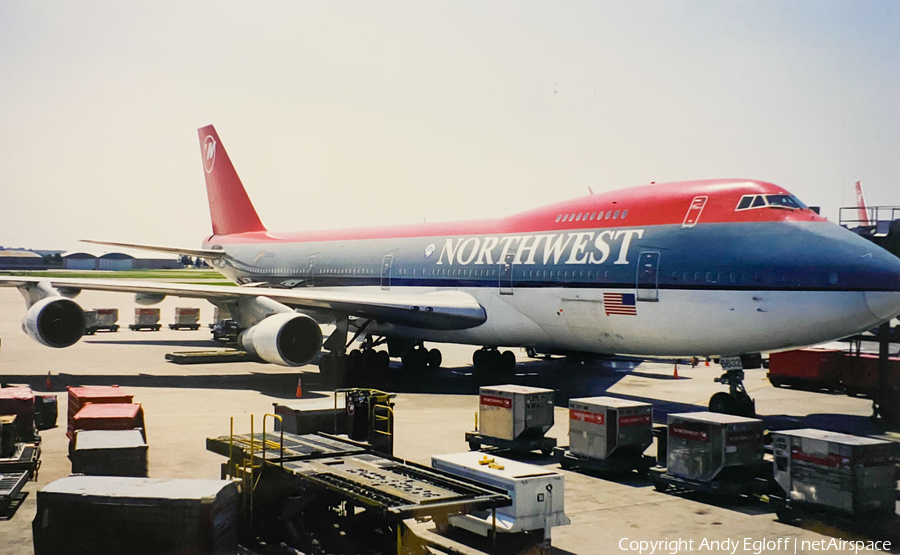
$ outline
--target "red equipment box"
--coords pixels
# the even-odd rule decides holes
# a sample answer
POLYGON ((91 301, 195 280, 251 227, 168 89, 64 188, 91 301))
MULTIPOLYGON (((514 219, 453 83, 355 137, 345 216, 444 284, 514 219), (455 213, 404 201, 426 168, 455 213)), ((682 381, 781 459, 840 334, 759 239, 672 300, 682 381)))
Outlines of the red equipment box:
MULTIPOLYGON (((72 424, 73 433, 78 430, 122 430, 141 429, 145 442, 146 436, 142 406, 138 403, 103 403, 99 404, 89 403, 75 415, 72 424)), ((70 440, 70 448, 74 441, 70 440)))
POLYGON ((769 358, 769 369, 767 377, 774 386, 786 385, 803 389, 821 389, 836 390, 841 388, 841 371, 846 355, 841 349, 818 348, 814 347, 776 353, 772 353, 769 358))
MULTIPOLYGON (((878 355, 864 353, 857 356, 846 356, 841 371, 841 379, 848 394, 852 396, 863 394, 870 395, 878 388, 878 355)), ((888 359, 888 382, 895 388, 900 386, 900 358, 893 357, 888 359)))
POLYGON ((37 434, 34 424, 34 417, 35 407, 34 394, 29 386, 0 387, 0 415, 16 415, 15 423, 16 433, 20 441, 32 441, 37 434))
POLYGON ((133 395, 125 392, 114 385, 115 386, 100 386, 68 387, 67 436, 70 441, 74 440, 74 429, 73 427, 75 415, 88 403, 100 404, 109 403, 133 403, 133 395))

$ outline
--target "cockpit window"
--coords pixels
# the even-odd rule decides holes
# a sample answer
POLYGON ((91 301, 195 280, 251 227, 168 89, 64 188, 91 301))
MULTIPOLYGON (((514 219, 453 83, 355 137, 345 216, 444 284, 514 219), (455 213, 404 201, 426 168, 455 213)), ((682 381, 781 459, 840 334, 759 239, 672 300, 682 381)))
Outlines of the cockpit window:
POLYGON ((756 196, 753 201, 752 206, 753 208, 766 206, 766 202, 764 197, 762 196, 756 196))
POLYGON ((766 198, 770 206, 778 206, 795 209, 802 209, 807 207, 795 197, 791 195, 767 195, 766 198))
POLYGON ((737 210, 744 210, 750 207, 754 196, 747 196, 743 196, 740 201, 736 209, 737 210))

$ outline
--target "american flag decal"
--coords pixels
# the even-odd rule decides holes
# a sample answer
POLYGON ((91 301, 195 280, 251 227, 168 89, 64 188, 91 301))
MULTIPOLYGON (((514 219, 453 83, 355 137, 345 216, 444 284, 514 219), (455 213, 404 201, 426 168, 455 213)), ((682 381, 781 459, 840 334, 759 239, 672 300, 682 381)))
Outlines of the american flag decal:
POLYGON ((610 293, 603 293, 603 299, 605 312, 607 316, 612 315, 637 315, 635 296, 634 294, 610 293))

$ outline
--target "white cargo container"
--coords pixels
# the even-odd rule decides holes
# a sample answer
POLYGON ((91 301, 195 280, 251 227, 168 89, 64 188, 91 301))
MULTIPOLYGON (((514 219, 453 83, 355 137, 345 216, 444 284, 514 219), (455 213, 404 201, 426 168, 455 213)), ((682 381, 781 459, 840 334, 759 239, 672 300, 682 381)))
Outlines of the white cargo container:
POLYGON ((605 396, 587 398, 569 399, 569 452, 573 455, 597 459, 606 459, 612 456, 631 456, 640 457, 652 443, 652 404, 605 396))
POLYGON ((481 435, 509 441, 541 438, 554 424, 553 390, 515 385, 501 385, 480 388, 478 430, 481 435))
POLYGON ((762 464, 764 455, 763 434, 763 424, 762 420, 709 412, 668 414, 667 473, 678 477, 705 482, 720 478, 736 478, 750 474, 762 464), (736 474, 725 476, 723 472, 736 474))
POLYGON ((176 307, 175 312, 175 321, 174 323, 182 325, 193 325, 200 321, 200 308, 184 307, 176 307))
POLYGON ((143 326, 149 326, 158 324, 160 317, 160 308, 135 308, 135 313, 134 317, 136 325, 143 326))
POLYGON ((549 528, 570 524, 570 519, 564 514, 564 476, 559 472, 540 466, 527 464, 478 452, 465 452, 432 457, 432 467, 466 479, 504 490, 513 499, 510 506, 496 509, 496 524, 490 510, 476 511, 468 514, 451 517, 450 524, 486 536, 495 526, 498 533, 513 533, 538 530, 545 530, 545 539, 549 539, 549 528))
POLYGON ((774 478, 784 492, 788 500, 837 510, 855 515, 865 513, 882 513, 890 514, 895 512, 895 494, 894 459, 889 442, 880 440, 812 429, 772 432, 774 458, 774 478))

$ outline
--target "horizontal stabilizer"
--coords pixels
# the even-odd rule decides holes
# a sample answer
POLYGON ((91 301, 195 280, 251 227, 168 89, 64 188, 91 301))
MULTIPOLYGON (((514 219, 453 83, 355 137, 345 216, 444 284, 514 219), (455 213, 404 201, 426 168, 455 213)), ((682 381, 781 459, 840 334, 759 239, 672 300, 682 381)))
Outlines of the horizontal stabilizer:
POLYGON ((208 249, 196 249, 176 247, 170 247, 146 245, 125 243, 88 240, 81 240, 81 242, 101 245, 144 250, 174 254, 193 256, 212 260, 221 259, 226 257, 226 253, 222 250, 208 249))

